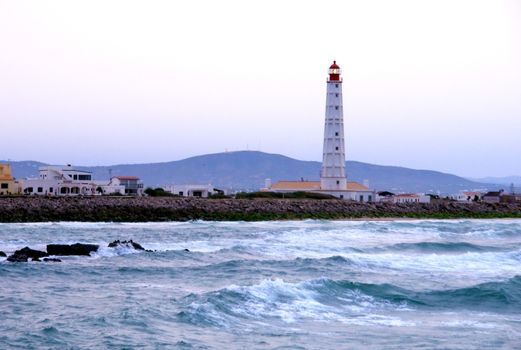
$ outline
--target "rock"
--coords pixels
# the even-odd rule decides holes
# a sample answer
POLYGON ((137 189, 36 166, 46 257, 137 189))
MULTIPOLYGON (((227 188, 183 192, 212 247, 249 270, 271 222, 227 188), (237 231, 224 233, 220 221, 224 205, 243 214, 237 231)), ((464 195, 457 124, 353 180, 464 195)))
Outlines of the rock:
POLYGON ((186 248, 183 250, 186 252, 190 252, 190 250, 186 248))
POLYGON ((28 257, 26 255, 20 254, 19 255, 13 254, 14 255, 10 255, 7 259, 7 261, 12 262, 26 262, 28 261, 28 257))
POLYGON ((51 244, 47 245, 47 252, 49 255, 53 255, 68 256, 72 255, 85 256, 89 256, 91 252, 96 252, 100 246, 92 244, 87 244, 77 243, 72 245, 56 244, 51 244))
POLYGON ((123 241, 117 240, 114 241, 108 244, 108 247, 114 248, 115 247, 121 246, 126 247, 131 247, 136 250, 145 250, 139 243, 135 242, 133 242, 133 240, 126 241, 126 240, 123 241))
POLYGON ((28 258, 33 258, 31 259, 38 258, 36 259, 48 256, 48 254, 47 253, 42 251, 34 250, 28 247, 25 247, 21 249, 14 252, 13 255, 20 255, 20 256, 24 255, 28 258))
POLYGON ((14 262, 27 262, 29 258, 33 261, 40 261, 40 258, 48 256, 48 254, 47 253, 42 251, 34 250, 28 247, 25 247, 21 249, 16 251, 11 255, 7 258, 7 261, 14 262))
POLYGON ((6 257, 7 256, 6 253, 5 253, 2 251, 0 251, 0 257, 6 257))
POLYGON ((132 245, 134 249, 139 250, 145 250, 139 243, 133 242, 131 239, 130 242, 132 245))
POLYGON ((43 261, 46 262, 61 262, 62 260, 55 258, 43 258, 43 261))

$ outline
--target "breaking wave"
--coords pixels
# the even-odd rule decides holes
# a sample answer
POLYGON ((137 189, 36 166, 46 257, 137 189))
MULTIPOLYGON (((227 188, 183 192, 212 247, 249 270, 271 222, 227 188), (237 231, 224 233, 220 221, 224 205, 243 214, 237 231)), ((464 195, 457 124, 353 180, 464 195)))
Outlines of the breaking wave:
POLYGON ((375 324, 397 326, 410 324, 397 316, 401 312, 409 312, 419 309, 487 311, 500 309, 518 312, 521 308, 521 275, 505 281, 485 283, 465 288, 434 291, 415 291, 388 284, 379 284, 361 283, 344 280, 333 280, 325 278, 296 283, 286 282, 280 279, 264 280, 258 284, 249 286, 239 286, 233 285, 223 289, 199 295, 191 294, 184 298, 185 308, 177 316, 184 322, 199 325, 207 325, 221 327, 229 327, 244 320, 253 320, 265 322, 277 320, 286 323, 309 320, 316 321, 334 321, 352 324, 375 324), (389 311, 399 313, 392 316, 389 311))

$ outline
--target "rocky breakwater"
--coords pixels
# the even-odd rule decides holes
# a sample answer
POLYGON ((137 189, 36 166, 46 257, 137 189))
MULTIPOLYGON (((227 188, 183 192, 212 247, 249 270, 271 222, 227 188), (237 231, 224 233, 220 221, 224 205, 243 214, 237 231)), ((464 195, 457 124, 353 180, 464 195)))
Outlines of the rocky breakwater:
POLYGON ((506 204, 442 202, 425 204, 421 203, 405 203, 401 204, 385 203, 363 203, 340 200, 286 199, 224 199, 136 197, 62 197, 58 198, 34 197, 12 197, 8 198, 0 198, 0 222, 82 221, 107 221, 124 222, 207 220, 266 220, 315 218, 320 219, 393 218, 521 218, 521 203, 506 204))
MULTIPOLYGON (((27 247, 17 250, 7 257, 6 261, 15 263, 18 262, 24 262, 33 261, 38 262, 42 261, 47 262, 59 262, 63 261, 55 256, 90 256, 92 252, 97 252, 100 245, 92 244, 76 243, 71 245, 63 244, 48 244, 46 247, 46 251, 35 250, 27 247)), ((124 241, 117 240, 108 244, 108 248, 123 248, 138 251, 144 251, 151 252, 151 250, 145 250, 139 243, 132 241, 134 240, 124 241)), ((0 257, 6 257, 5 253, 0 251, 0 257)))

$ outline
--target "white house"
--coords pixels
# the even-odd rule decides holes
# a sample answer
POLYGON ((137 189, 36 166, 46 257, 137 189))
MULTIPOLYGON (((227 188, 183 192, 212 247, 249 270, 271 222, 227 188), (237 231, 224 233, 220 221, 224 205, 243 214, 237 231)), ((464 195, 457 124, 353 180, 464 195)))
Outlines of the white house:
POLYGON ((58 196, 96 195, 117 193, 121 194, 138 195, 143 195, 143 186, 138 177, 130 176, 116 176, 107 181, 98 181, 92 180, 92 173, 87 171, 75 169, 70 165, 65 166, 44 166, 39 168, 39 174, 38 178, 28 178, 19 180, 22 194, 31 195, 58 196))
POLYGON ((215 189, 211 184, 204 185, 192 184, 185 185, 171 185, 163 186, 163 189, 167 192, 171 193, 175 195, 186 197, 201 197, 206 198, 210 195, 220 192, 215 189))
POLYGON ((475 201, 476 197, 479 201, 482 197, 483 193, 476 191, 464 191, 457 194, 451 195, 450 198, 455 200, 459 202, 470 202, 475 201))
POLYGON ((69 195, 92 195, 96 194, 96 186, 92 179, 92 175, 90 172, 74 169, 71 165, 65 166, 44 166, 39 168, 39 178, 28 178, 19 180, 22 193, 29 195, 54 195, 58 196, 69 195))
POLYGON ((403 193, 401 194, 397 194, 389 198, 389 201, 395 203, 430 203, 430 197, 423 194, 411 193, 403 193))
POLYGON ((139 177, 133 176, 113 176, 110 181, 110 185, 117 187, 122 185, 124 188, 124 194, 131 195, 135 195, 142 196, 144 191, 144 186, 139 177))

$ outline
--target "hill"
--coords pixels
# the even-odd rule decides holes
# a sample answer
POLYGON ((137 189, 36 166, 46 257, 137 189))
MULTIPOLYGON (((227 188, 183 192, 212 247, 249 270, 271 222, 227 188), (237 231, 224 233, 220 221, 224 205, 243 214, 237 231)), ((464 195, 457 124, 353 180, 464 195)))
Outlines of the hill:
POLYGON ((472 178, 469 180, 479 182, 493 183, 503 185, 509 185, 514 184, 517 188, 521 183, 521 176, 509 176, 505 177, 494 177, 476 178, 472 178))
MULTIPOLYGON (((215 187, 230 188, 237 190, 256 190, 263 186, 266 178, 270 178, 274 181, 285 179, 319 179, 320 162, 312 161, 303 161, 276 154, 271 154, 255 151, 238 151, 197 156, 177 161, 161 163, 139 164, 126 164, 106 166, 85 167, 81 166, 76 167, 93 172, 94 179, 108 179, 110 170, 113 175, 135 175, 140 177, 144 182, 146 186, 158 186, 166 184, 212 183, 215 187)), ((484 184, 453 175, 429 170, 418 170, 401 167, 375 165, 349 160, 346 164, 349 179, 360 182, 367 178, 370 182, 370 186, 379 190, 388 190, 398 192, 431 192, 452 193, 479 188, 493 188, 497 186, 484 184)), ((14 175, 19 178, 37 175, 37 169, 42 163, 27 161, 21 162, 11 162, 14 175)))

